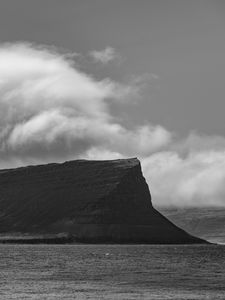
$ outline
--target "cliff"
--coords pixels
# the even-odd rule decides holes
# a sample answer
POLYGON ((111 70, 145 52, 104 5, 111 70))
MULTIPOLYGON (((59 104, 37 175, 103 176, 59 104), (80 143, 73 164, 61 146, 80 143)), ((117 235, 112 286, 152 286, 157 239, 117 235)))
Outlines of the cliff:
POLYGON ((103 161, 95 161, 79 160, 67 162, 60 164, 51 164, 25 167, 13 169, 0 170, 0 233, 7 234, 18 232, 22 234, 35 234, 44 235, 64 233, 68 234, 73 241, 83 242, 138 243, 203 243, 204 241, 190 235, 173 224, 153 208, 148 186, 142 174, 140 162, 136 158, 130 159, 103 161))

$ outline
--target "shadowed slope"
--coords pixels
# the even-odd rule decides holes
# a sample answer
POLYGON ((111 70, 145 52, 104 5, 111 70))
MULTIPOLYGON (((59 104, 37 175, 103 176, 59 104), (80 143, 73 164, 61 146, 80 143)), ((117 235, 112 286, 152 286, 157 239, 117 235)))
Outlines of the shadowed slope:
POLYGON ((120 160, 98 161, 77 160, 58 164, 53 164, 25 167, 0 171, 0 233, 17 232, 35 234, 53 234, 65 232, 72 235, 74 241, 89 242, 111 242, 176 243, 202 243, 203 241, 188 234, 169 221, 152 207, 151 198, 148 186, 142 174, 140 163, 137 158, 120 160))
POLYGON ((189 232, 194 235, 196 235, 213 243, 220 243, 225 244, 225 208, 223 207, 179 207, 158 207, 159 211, 161 212, 168 218, 178 226, 189 232))

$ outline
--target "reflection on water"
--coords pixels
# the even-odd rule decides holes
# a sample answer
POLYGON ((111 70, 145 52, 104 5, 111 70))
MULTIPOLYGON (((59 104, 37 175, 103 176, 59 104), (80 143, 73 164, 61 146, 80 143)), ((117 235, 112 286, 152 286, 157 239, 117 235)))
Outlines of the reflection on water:
POLYGON ((184 246, 123 245, 0 245, 0 299, 110 299, 171 299, 175 300, 190 299, 225 299, 225 246, 208 245, 184 246))

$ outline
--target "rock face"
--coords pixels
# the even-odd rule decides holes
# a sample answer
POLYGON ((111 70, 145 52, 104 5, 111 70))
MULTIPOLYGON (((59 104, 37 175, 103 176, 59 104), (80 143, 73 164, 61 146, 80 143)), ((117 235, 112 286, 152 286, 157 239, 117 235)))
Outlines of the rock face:
POLYGON ((76 241, 83 242, 142 243, 204 243, 205 241, 192 236, 176 226, 153 208, 148 186, 142 174, 140 162, 136 158, 130 159, 103 161, 95 161, 79 160, 67 162, 60 164, 51 164, 25 167, 14 169, 0 170, 0 233, 7 233, 52 234, 67 233, 76 241))

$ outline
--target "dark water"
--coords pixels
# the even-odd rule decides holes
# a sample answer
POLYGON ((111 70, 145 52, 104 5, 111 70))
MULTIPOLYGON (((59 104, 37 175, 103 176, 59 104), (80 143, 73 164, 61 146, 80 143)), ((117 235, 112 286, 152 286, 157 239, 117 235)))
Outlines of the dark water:
POLYGON ((175 300, 190 299, 225 299, 225 246, 159 246, 137 245, 31 245, 0 245, 0 299, 119 299, 171 299, 175 300))

